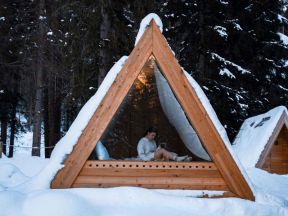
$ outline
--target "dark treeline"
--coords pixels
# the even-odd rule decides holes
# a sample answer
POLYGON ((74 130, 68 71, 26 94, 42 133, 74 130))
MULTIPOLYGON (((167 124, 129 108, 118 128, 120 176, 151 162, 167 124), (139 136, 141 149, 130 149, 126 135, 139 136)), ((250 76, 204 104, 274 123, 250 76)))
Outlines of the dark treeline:
MULTIPOLYGON (((163 32, 181 65, 200 83, 232 141, 244 119, 250 116, 259 114, 279 105, 288 106, 288 48, 280 39, 281 34, 288 34, 287 3, 276 0, 255 1, 251 0, 180 0, 165 1, 159 0, 135 1, 121 0, 117 1, 107 0, 41 0, 29 1, 15 0, 13 1, 2 1, 0 5, 0 102, 1 139, 4 143, 4 153, 7 145, 13 146, 15 138, 21 131, 33 131, 33 147, 32 155, 40 155, 40 136, 44 133, 45 147, 53 146, 67 130, 86 101, 96 92, 99 85, 113 64, 123 55, 129 55, 133 47, 140 22, 147 14, 153 12, 158 14, 162 20, 164 28, 163 32)), ((52 148, 45 150, 46 157, 50 156, 52 148)), ((13 147, 10 147, 8 155, 13 157, 13 147)))

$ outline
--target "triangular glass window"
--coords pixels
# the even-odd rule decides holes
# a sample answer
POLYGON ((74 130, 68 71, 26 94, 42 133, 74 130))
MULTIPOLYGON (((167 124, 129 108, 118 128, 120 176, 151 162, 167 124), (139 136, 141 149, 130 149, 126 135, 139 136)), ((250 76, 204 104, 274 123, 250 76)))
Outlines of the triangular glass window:
MULTIPOLYGON (((137 160, 137 146, 138 142, 148 128, 154 126, 158 128, 158 135, 156 139, 157 144, 164 143, 167 150, 181 155, 187 155, 192 156, 193 161, 210 160, 210 157, 203 147, 196 133, 187 118, 179 103, 173 93, 167 81, 161 73, 153 59, 150 59, 143 68, 114 116, 100 139, 101 144, 106 148, 110 158, 117 159, 124 159, 137 160)), ((92 152, 89 159, 97 159, 96 153, 92 152)))

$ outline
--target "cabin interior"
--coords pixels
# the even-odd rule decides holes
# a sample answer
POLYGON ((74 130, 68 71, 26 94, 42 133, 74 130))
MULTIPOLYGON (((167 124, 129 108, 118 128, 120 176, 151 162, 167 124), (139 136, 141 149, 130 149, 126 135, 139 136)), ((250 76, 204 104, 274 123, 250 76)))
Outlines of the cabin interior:
MULTIPOLYGON (((171 123, 163 111, 158 92, 154 70, 155 63, 152 57, 145 65, 132 86, 127 95, 103 134, 100 140, 102 144, 106 147, 110 157, 114 160, 137 160, 137 145, 140 138, 144 136, 145 132, 149 127, 154 126, 159 130, 155 141, 158 144, 164 144, 165 148, 169 151, 177 153, 179 155, 187 155, 192 157, 193 161, 206 161, 189 150, 181 139, 176 129, 171 123)), ((95 151, 90 154, 89 160, 98 160, 97 155, 95 151)))

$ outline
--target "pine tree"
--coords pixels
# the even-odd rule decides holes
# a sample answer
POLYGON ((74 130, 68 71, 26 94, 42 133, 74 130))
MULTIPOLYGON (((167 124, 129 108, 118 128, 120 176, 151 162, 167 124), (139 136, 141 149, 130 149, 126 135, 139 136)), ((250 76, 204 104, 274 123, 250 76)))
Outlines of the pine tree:
POLYGON ((23 112, 22 108, 23 102, 23 95, 21 83, 24 76, 22 71, 25 67, 25 57, 24 53, 25 47, 24 45, 26 40, 25 35, 26 31, 25 26, 27 23, 27 16, 23 16, 27 11, 27 4, 20 1, 15 1, 11 2, 6 2, 1 5, 1 14, 3 15, 0 19, 0 42, 1 40, 0 49, 0 75, 1 79, 0 84, 0 96, 1 106, 0 110, 1 132, 1 138, 4 143, 4 153, 6 153, 6 146, 9 146, 9 157, 13 157, 13 152, 14 140, 17 133, 22 127, 16 114, 18 112, 23 112), (11 133, 9 135, 10 139, 9 145, 7 139, 8 131, 11 133), (9 126, 10 130, 7 130, 9 126))
POLYGON ((238 91, 233 100, 237 102, 235 108, 235 112, 241 114, 236 117, 240 123, 249 116, 259 114, 268 110, 278 105, 287 105, 287 93, 284 89, 287 82, 287 77, 284 72, 284 63, 283 59, 287 54, 287 47, 284 46, 279 39, 278 32, 280 25, 278 15, 281 9, 281 4, 277 1, 231 1, 229 11, 233 19, 235 28, 229 28, 229 33, 232 37, 229 41, 229 48, 228 52, 232 54, 231 59, 239 64, 249 72, 237 75, 238 85, 238 91))

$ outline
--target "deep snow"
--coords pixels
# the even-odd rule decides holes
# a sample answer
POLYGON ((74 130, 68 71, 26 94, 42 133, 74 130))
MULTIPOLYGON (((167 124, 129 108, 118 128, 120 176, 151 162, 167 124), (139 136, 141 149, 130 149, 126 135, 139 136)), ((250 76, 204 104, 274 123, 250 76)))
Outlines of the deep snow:
POLYGON ((152 215, 162 216, 209 215, 229 216, 234 215, 265 215, 269 216, 274 215, 288 215, 288 175, 282 176, 268 173, 262 170, 251 168, 246 170, 256 189, 256 202, 249 201, 236 198, 221 198, 217 199, 201 198, 194 198, 202 192, 186 190, 155 190, 133 187, 119 187, 104 189, 44 189, 40 189, 35 185, 31 184, 41 169, 49 163, 49 160, 25 155, 19 156, 12 159, 4 158, 0 159, 0 215, 3 216, 59 216, 78 216, 107 215, 111 216, 116 215, 130 216, 135 215, 143 216, 152 215), (27 190, 25 186, 37 189, 34 190, 27 190))

